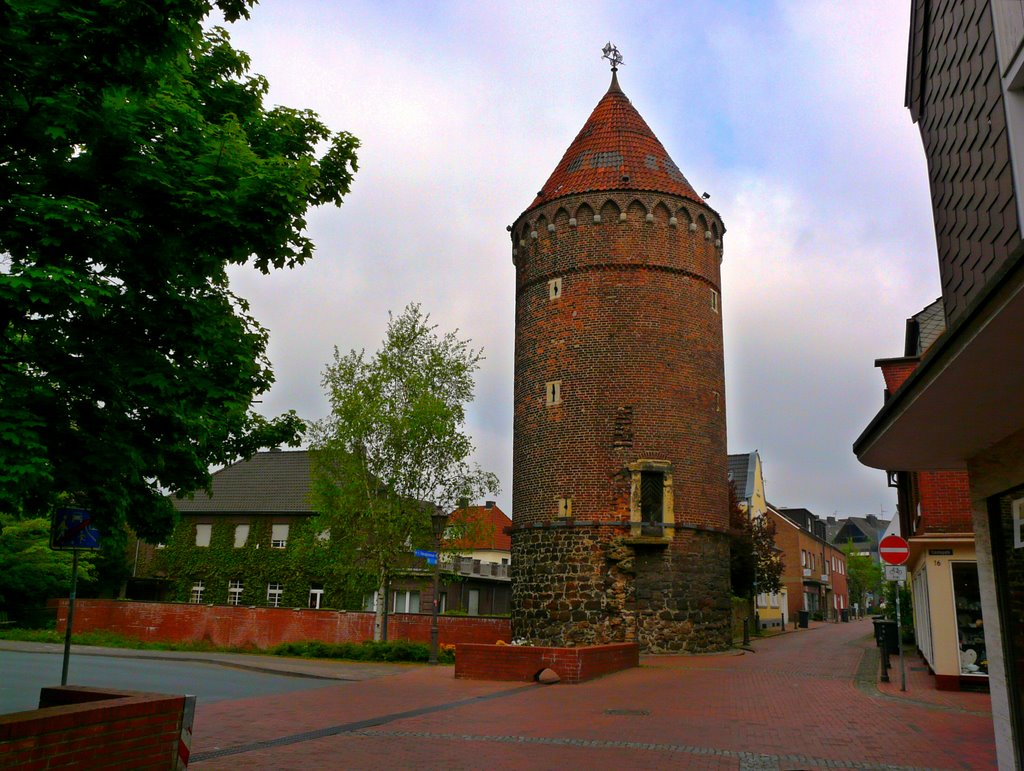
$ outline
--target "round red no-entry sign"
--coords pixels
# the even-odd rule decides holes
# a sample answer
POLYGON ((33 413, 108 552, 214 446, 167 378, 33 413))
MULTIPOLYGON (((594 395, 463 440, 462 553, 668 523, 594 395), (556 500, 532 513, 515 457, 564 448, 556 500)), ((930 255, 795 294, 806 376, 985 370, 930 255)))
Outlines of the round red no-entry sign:
POLYGON ((888 535, 879 542, 879 553, 882 560, 887 563, 893 565, 902 565, 909 559, 909 545, 907 541, 898 535, 888 535))

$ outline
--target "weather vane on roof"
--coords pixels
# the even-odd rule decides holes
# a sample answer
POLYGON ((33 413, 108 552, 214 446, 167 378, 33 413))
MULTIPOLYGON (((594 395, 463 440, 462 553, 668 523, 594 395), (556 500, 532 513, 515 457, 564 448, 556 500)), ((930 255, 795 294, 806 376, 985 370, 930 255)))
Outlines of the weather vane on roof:
POLYGON ((623 58, 616 46, 609 41, 602 50, 603 52, 603 58, 609 60, 611 63, 611 71, 616 72, 619 65, 623 63, 623 58))

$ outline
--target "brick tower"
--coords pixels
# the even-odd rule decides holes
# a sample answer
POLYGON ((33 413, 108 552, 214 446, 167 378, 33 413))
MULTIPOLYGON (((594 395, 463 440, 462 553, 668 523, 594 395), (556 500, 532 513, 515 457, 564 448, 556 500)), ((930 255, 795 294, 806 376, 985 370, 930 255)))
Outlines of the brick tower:
POLYGON ((511 227, 516 280, 512 565, 512 636, 545 646, 635 641, 646 651, 713 650, 730 645, 727 461, 720 284, 723 226, 719 217, 694 190, 620 88, 613 61, 611 85, 533 202, 511 227))

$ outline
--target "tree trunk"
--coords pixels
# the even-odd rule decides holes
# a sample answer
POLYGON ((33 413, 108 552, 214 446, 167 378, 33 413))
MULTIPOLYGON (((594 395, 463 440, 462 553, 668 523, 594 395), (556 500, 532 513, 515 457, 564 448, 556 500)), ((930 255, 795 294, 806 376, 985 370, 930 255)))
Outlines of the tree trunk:
POLYGON ((380 582, 376 591, 374 631, 374 641, 387 641, 388 587, 388 575, 386 569, 381 572, 380 582))

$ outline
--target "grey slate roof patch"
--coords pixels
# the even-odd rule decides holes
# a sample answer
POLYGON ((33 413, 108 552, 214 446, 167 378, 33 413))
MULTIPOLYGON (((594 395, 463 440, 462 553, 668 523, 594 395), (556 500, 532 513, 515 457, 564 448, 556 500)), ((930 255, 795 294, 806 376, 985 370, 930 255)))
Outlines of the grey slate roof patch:
POLYGON ((180 513, 257 513, 261 512, 311 514, 310 493, 310 464, 308 451, 262 451, 251 458, 225 467, 212 475, 212 496, 203 491, 196 491, 191 498, 178 498, 171 496, 172 503, 180 513))
POLYGON ((750 498, 753 494, 753 490, 755 470, 756 451, 750 453, 732 454, 728 455, 728 478, 734 485, 737 496, 741 501, 750 498))

